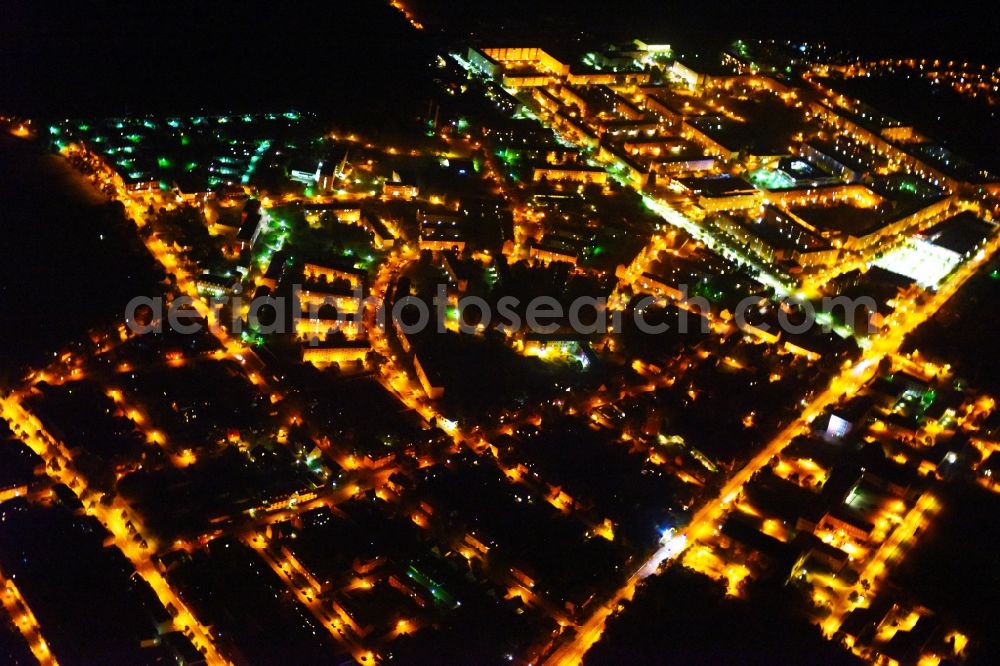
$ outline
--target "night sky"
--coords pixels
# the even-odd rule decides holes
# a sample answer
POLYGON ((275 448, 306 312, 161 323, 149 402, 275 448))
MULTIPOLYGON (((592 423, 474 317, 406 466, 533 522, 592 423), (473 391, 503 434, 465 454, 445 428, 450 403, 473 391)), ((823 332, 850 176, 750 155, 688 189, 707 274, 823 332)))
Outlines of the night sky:
POLYGON ((471 31, 481 39, 554 36, 555 30, 570 34, 584 28, 593 38, 622 38, 643 35, 687 48, 710 50, 735 38, 820 39, 861 52, 943 55, 992 62, 1000 60, 995 40, 1000 24, 995 8, 977 10, 973 3, 873 3, 856 0, 828 3, 715 0, 694 2, 597 2, 592 0, 485 3, 444 0, 411 0, 410 4, 432 29, 416 34, 386 2, 363 0, 324 2, 56 2, 52 0, 12 0, 0 13, 0 82, 5 110, 28 114, 83 115, 197 110, 231 110, 300 107, 346 116, 411 105, 421 77, 422 49, 464 42, 471 31))

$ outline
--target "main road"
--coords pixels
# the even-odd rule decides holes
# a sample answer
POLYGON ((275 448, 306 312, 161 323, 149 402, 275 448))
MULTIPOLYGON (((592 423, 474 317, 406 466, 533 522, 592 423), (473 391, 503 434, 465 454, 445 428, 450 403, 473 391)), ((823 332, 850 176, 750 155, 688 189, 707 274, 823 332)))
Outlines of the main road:
POLYGON ((965 265, 921 305, 914 300, 899 304, 878 337, 874 337, 858 361, 843 368, 841 373, 832 379, 829 386, 817 395, 805 406, 797 419, 782 430, 725 483, 718 495, 695 512, 687 526, 664 539, 656 552, 638 568, 625 584, 583 624, 577 627, 577 633, 573 640, 559 647, 544 662, 548 664, 568 665, 581 663, 585 654, 602 635, 607 619, 622 601, 631 599, 640 582, 677 558, 688 544, 714 532, 720 520, 740 494, 746 483, 798 435, 807 432, 815 418, 846 395, 857 392, 874 377, 881 360, 898 352, 906 336, 935 313, 992 257, 1000 244, 1000 238, 994 238, 987 247, 965 265))

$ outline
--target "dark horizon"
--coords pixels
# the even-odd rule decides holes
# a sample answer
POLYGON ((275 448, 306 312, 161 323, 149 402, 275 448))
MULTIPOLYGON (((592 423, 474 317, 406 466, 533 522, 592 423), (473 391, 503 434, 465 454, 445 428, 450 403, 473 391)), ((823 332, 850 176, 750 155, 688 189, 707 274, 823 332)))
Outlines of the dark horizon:
POLYGON ((663 3, 654 8, 643 2, 609 4, 593 0, 505 3, 500 7, 420 0, 408 4, 429 29, 418 33, 387 3, 213 3, 175 3, 151 6, 117 2, 76 6, 19 0, 8 4, 0 21, 0 88, 5 92, 0 112, 55 117, 299 108, 350 115, 351 108, 374 99, 390 112, 416 105, 412 96, 425 82, 424 65, 433 49, 453 47, 473 36, 490 40, 560 39, 579 34, 596 41, 641 37, 666 40, 684 50, 716 51, 735 38, 825 41, 833 48, 874 55, 928 55, 995 63, 1000 57, 993 41, 1000 28, 996 12, 975 11, 959 2, 937 9, 898 9, 850 0, 835 6, 775 3, 763 6, 730 0, 696 3, 663 3))

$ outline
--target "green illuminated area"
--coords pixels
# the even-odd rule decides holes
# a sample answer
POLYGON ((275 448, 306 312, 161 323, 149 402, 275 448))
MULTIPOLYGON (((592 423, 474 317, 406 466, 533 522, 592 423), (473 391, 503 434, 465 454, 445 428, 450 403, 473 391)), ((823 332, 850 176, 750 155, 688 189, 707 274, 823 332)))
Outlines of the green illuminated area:
POLYGON ((53 124, 48 129, 53 145, 60 148, 72 143, 82 143, 104 158, 115 168, 122 169, 124 179, 146 182, 167 183, 170 190, 177 186, 182 192, 196 192, 223 187, 250 186, 261 167, 267 165, 276 140, 281 139, 286 143, 306 130, 304 124, 312 118, 294 111, 282 114, 246 114, 239 117, 240 123, 231 123, 229 117, 172 117, 162 122, 147 118, 130 117, 82 122, 66 122, 53 124), (128 154, 128 159, 120 159, 121 154, 128 154))
POLYGON ((697 296, 701 296, 711 301, 716 302, 721 300, 726 293, 712 284, 714 283, 706 277, 701 280, 694 283, 691 287, 691 293, 697 296))
POLYGON ((261 159, 267 152, 270 148, 272 144, 270 140, 265 139, 259 142, 254 154, 250 158, 249 162, 241 178, 241 183, 245 185, 249 183, 261 159))
POLYGON ((904 390, 892 408, 893 413, 917 420, 922 419, 927 411, 931 408, 938 396, 937 390, 931 388, 924 390, 908 389, 904 390))
POLYGON ((273 256, 283 248, 290 235, 289 223, 282 219, 271 217, 271 224, 261 235, 254 249, 255 253, 254 262, 262 271, 267 269, 273 256))
POLYGON ((749 174, 749 180, 757 187, 768 190, 778 190, 791 188, 795 185, 795 181, 781 170, 763 168, 754 171, 749 174))
POLYGON ((436 602, 447 607, 452 607, 456 606, 456 600, 445 590, 433 580, 418 570, 414 565, 410 565, 406 571, 407 577, 426 589, 433 597, 436 602))
POLYGON ((735 52, 740 56, 744 58, 750 58, 750 53, 747 44, 741 39, 734 42, 733 47, 735 52))
POLYGON ((512 166, 518 162, 520 158, 518 152, 511 149, 502 149, 497 151, 497 155, 508 167, 512 166))
POLYGON ((240 336, 241 341, 252 346, 259 346, 265 343, 265 337, 255 330, 249 328, 241 333, 240 336))

